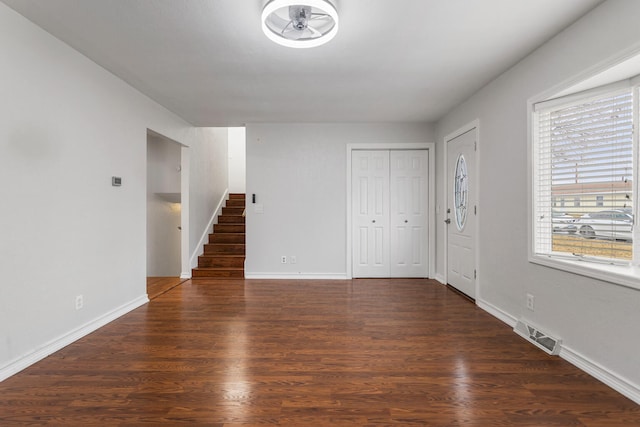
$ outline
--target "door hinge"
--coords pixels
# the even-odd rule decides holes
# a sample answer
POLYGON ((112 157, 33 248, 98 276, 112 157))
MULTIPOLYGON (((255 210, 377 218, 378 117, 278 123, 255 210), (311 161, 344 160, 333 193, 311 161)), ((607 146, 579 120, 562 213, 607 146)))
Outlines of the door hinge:
POLYGON ((474 215, 477 215, 477 205, 474 205, 474 215))
POLYGON ((474 141, 474 151, 477 151, 477 141, 474 141))
POLYGON ((474 279, 477 279, 477 271, 478 270, 474 269, 474 279))

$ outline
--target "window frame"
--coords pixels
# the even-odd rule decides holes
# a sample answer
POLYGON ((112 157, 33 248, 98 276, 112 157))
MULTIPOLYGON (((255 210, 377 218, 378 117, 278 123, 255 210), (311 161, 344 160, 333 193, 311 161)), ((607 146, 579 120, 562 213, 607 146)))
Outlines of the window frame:
POLYGON ((572 94, 566 94, 556 99, 552 96, 540 96, 534 99, 530 99, 527 104, 528 118, 528 211, 527 215, 528 223, 528 258, 531 263, 592 278, 635 289, 640 289, 640 221, 638 177, 640 173, 639 148, 640 112, 640 83, 637 77, 572 94), (550 254, 536 253, 536 229, 535 216, 537 192, 535 188, 536 182, 534 178, 536 173, 538 150, 538 132, 535 108, 538 103, 555 102, 559 105, 570 103, 613 92, 625 87, 632 89, 633 132, 632 137, 633 155, 633 204, 635 216, 634 220, 632 249, 633 257, 631 262, 613 263, 604 259, 576 257, 572 255, 550 254))

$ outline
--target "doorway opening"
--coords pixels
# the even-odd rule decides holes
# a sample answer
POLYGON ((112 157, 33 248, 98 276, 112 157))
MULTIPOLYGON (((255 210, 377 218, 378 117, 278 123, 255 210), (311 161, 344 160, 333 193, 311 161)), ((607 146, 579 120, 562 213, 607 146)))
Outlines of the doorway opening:
POLYGON ((147 264, 147 293, 150 299, 154 298, 181 283, 183 234, 182 229, 182 145, 170 139, 149 130, 147 134, 147 264))

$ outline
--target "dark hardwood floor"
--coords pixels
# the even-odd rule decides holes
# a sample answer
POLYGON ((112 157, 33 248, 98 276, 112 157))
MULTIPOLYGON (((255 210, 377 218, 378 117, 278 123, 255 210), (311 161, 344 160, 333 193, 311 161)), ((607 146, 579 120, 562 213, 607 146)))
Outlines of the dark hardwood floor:
POLYGON ((188 279, 182 279, 179 277, 147 277, 147 293, 150 300, 154 299, 170 290, 179 285, 188 279))
POLYGON ((0 425, 50 425, 106 426, 110 425, 303 426, 623 426, 640 426, 640 407, 558 357, 549 356, 514 334, 510 328, 442 285, 425 280, 276 281, 226 279, 194 282, 188 281, 155 298, 150 303, 117 320, 0 384, 0 425))

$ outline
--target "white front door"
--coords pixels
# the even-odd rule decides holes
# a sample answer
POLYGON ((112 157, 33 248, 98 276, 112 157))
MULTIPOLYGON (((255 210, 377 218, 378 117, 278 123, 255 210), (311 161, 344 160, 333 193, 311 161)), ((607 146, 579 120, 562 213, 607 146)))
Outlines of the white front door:
POLYGON ((476 248, 476 184, 475 180, 476 152, 476 128, 473 129, 448 141, 447 142, 447 273, 447 282, 454 287, 475 300, 476 294, 475 290, 476 274, 475 268, 476 248))
POLYGON ((390 155, 390 277, 428 277, 428 184, 428 150, 392 150, 390 155))
POLYGON ((354 151, 352 155, 352 205, 353 277, 389 277, 390 272, 389 263, 389 151, 354 151))

